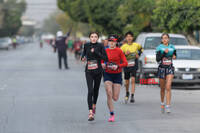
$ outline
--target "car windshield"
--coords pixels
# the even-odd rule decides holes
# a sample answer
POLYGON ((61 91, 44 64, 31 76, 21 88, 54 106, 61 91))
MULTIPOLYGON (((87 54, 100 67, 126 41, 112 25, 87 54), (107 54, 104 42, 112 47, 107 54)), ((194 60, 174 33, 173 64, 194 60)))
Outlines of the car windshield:
POLYGON ((200 60, 200 50, 198 49, 179 49, 175 50, 177 51, 177 60, 200 60))
MULTIPOLYGON (((147 37, 145 41, 144 49, 155 49, 159 44, 160 46, 161 40, 161 38, 159 37, 147 37)), ((188 43, 186 39, 185 38, 181 38, 171 37, 170 40, 170 44, 177 45, 188 45, 188 43)))
POLYGON ((0 38, 0 43, 8 42, 7 41, 7 39, 5 38, 0 38))

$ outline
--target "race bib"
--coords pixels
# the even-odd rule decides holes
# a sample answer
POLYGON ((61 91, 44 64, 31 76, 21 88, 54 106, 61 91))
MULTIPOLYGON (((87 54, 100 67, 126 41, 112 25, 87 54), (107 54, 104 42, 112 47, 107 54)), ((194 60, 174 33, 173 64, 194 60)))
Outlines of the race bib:
POLYGON ((111 70, 115 70, 113 69, 119 67, 114 63, 107 63, 107 69, 111 70))
POLYGON ((165 65, 171 65, 172 64, 172 60, 171 59, 163 58, 162 60, 162 64, 165 65))
POLYGON ((128 67, 132 67, 135 66, 135 60, 128 60, 128 67))
POLYGON ((88 70, 94 70, 98 68, 97 60, 91 60, 87 62, 88 66, 88 70))

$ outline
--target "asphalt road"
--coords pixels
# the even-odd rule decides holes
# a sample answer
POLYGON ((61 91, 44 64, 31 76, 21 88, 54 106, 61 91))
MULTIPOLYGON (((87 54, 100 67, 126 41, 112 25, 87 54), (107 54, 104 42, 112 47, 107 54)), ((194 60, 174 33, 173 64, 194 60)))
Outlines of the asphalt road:
POLYGON ((115 103, 116 122, 112 123, 107 122, 109 115, 109 113, 106 102, 106 96, 103 81, 101 85, 99 100, 97 106, 97 114, 94 122, 87 122, 88 112, 86 99, 87 93, 86 83, 84 75, 84 64, 75 61, 73 55, 68 53, 70 70, 58 70, 57 56, 50 47, 46 45, 43 49, 39 49, 39 43, 34 43, 21 46, 15 50, 6 51, 0 50, 0 133, 200 133, 200 128, 199 124, 200 120, 200 90, 172 90, 172 114, 160 114, 160 107, 159 88, 156 86, 142 86, 138 85, 136 91, 136 104, 124 104, 123 97, 125 94, 125 89, 122 87, 119 101, 115 103))

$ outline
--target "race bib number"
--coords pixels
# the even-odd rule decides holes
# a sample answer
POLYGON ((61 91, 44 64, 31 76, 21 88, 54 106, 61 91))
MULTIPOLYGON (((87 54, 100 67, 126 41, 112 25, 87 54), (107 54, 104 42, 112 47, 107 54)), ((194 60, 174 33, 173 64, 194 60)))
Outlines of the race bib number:
POLYGON ((87 62, 88 66, 88 70, 94 70, 98 68, 98 65, 96 60, 91 60, 87 62))
POLYGON ((128 63, 128 67, 132 67, 135 66, 135 60, 129 60, 128 63))
POLYGON ((172 64, 172 60, 171 59, 163 58, 162 63, 164 65, 171 65, 172 64))

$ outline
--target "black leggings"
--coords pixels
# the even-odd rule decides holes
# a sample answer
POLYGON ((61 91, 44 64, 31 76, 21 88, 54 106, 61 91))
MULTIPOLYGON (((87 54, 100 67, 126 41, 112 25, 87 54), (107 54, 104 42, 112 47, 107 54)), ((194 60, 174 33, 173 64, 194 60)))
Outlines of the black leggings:
POLYGON ((88 88, 88 98, 87 96, 88 106, 89 110, 92 110, 92 105, 97 103, 98 96, 99 92, 100 85, 102 76, 102 73, 95 74, 95 73, 90 72, 86 72, 85 75, 86 75, 86 79, 88 88))

